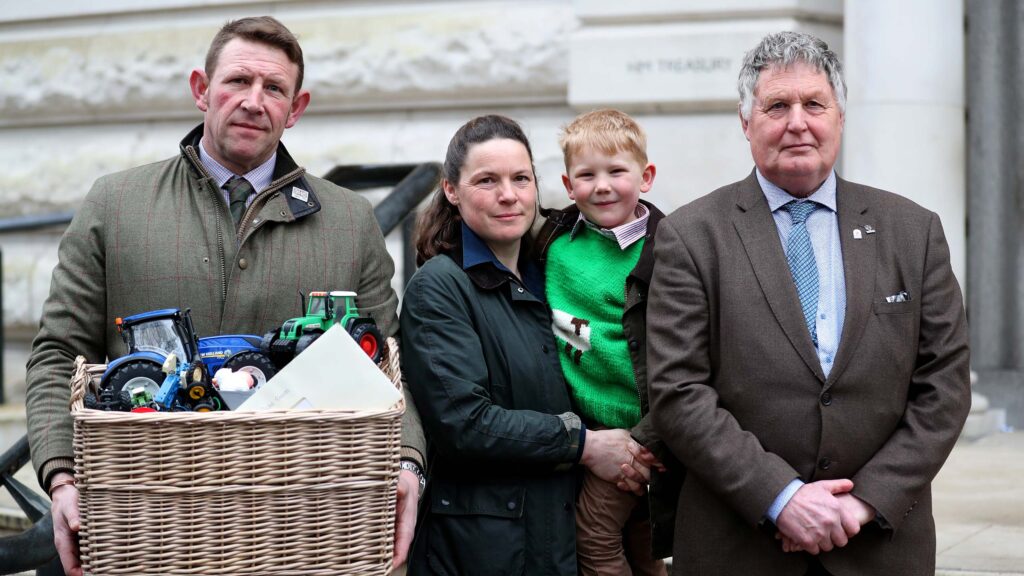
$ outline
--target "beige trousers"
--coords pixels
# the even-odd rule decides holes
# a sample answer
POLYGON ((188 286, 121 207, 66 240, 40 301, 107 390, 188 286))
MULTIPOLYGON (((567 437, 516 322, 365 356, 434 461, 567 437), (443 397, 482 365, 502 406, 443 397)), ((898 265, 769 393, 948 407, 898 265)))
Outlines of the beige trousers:
POLYGON ((582 489, 578 499, 576 511, 578 560, 581 576, 668 576, 664 561, 651 558, 651 531, 649 517, 646 509, 647 499, 618 489, 615 485, 602 480, 585 469, 582 489))

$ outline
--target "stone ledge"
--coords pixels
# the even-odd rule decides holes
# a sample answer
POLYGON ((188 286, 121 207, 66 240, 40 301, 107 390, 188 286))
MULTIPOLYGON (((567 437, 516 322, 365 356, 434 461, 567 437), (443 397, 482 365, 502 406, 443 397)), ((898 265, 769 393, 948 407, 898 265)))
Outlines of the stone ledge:
MULTIPOLYGON (((567 78, 567 41, 578 24, 569 7, 560 3, 534 3, 510 8, 500 3, 472 3, 455 12, 432 4, 419 10, 369 9, 340 9, 323 14, 282 17, 302 41, 306 62, 306 85, 315 95, 312 106, 333 110, 382 110, 416 108, 438 101, 450 106, 495 101, 564 101, 567 78)), ((125 29, 112 24, 105 30, 49 33, 46 39, 10 39, 0 44, 0 66, 7 80, 0 85, 0 126, 32 126, 56 123, 110 121, 131 117, 141 119, 177 118, 195 110, 185 84, 189 71, 200 65, 217 25, 207 22, 175 27, 159 21, 148 26, 125 29)))

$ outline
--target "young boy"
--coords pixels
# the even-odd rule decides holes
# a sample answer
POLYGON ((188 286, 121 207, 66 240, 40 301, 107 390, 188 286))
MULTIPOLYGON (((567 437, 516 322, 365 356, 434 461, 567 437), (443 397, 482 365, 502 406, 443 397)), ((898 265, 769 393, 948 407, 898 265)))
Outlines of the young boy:
MULTIPOLYGON (((599 110, 580 115, 564 128, 560 140, 566 167, 562 180, 573 204, 563 210, 542 211, 547 219, 539 235, 540 258, 546 265, 546 295, 551 308, 562 368, 577 412, 589 429, 627 429, 639 444, 651 448, 656 442, 647 413, 645 313, 646 299, 654 261, 654 232, 663 215, 654 205, 639 200, 640 194, 649 191, 655 178, 655 166, 647 161, 645 133, 631 117, 617 110, 599 110)), ((576 511, 578 564, 582 575, 666 575, 665 565, 652 554, 651 519, 645 499, 585 471, 576 511)), ((657 510, 656 522, 671 528, 674 524, 674 510, 657 510)), ((657 557, 668 556, 672 551, 660 547, 657 557)))

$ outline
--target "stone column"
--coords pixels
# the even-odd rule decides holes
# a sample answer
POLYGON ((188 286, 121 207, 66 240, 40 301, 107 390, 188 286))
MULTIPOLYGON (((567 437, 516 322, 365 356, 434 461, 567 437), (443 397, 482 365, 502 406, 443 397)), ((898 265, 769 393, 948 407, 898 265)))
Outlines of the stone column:
POLYGON ((962 0, 846 0, 845 5, 844 56, 848 93, 841 175, 848 179, 896 192, 938 213, 950 246, 953 269, 963 287, 965 283, 966 224, 965 191, 964 13, 962 0))
POLYGON ((968 170, 970 233, 968 247, 968 307, 970 319, 972 364, 979 374, 976 390, 987 395, 992 404, 1006 408, 1008 424, 1019 428, 1024 425, 1024 314, 1024 275, 1021 258, 1024 241, 1021 184, 1024 180, 1024 123, 1021 113, 1024 97, 1024 6, 1018 0, 967 0, 967 22, 968 170))

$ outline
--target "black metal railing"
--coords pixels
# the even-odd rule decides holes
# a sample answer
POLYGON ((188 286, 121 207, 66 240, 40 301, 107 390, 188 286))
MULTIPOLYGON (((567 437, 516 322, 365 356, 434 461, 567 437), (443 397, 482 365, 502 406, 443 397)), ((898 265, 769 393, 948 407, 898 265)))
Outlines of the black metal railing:
MULTIPOLYGON (((404 280, 408 281, 414 271, 415 263, 412 253, 412 236, 415 210, 422 200, 434 190, 440 178, 441 168, 437 163, 391 165, 353 165, 339 166, 329 171, 325 178, 334 183, 356 191, 392 187, 391 192, 373 209, 384 236, 402 225, 402 241, 404 280)), ((63 572, 53 542, 53 528, 49 501, 13 477, 30 459, 28 436, 24 436, 0 456, 0 480, 33 524, 20 534, 0 539, 0 575, 36 570, 37 576, 60 576, 63 572)), ((50 215, 30 216, 0 220, 0 233, 26 231, 69 224, 73 215, 72 211, 50 215)), ((2 251, 0 251, 0 353, 4 348, 3 330, 2 251)), ((0 404, 3 400, 2 352, 0 354, 0 404)))

